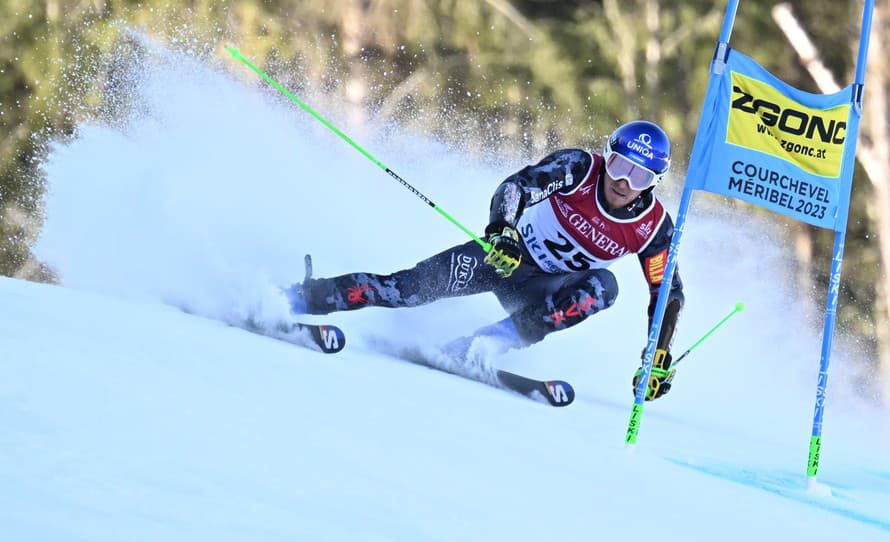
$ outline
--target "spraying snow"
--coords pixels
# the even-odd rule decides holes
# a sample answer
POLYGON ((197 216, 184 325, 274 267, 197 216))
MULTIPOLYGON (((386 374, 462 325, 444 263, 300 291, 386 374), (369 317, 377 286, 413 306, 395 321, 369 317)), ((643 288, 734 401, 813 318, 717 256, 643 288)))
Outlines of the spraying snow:
MULTIPOLYGON (((539 378, 563 378, 575 384, 579 399, 562 414, 497 390, 401 363, 374 348, 382 336, 404 348, 441 343, 504 317, 493 296, 453 299, 406 311, 369 310, 326 316, 350 335, 348 349, 331 358, 171 310, 167 304, 225 323, 256 315, 272 320, 290 318, 278 288, 303 278, 303 254, 312 253, 318 275, 401 269, 464 239, 464 235, 304 113, 247 79, 191 57, 166 52, 148 56, 129 98, 139 104, 118 127, 83 125, 73 143, 57 146, 47 161, 46 221, 36 254, 60 273, 65 289, 3 280, 5 326, 13 349, 0 366, 9 375, 0 391, 10 462, 21 470, 2 469, 4 516, 20 538, 163 539, 449 540, 462 539, 618 538, 631 529, 658 530, 660 539, 890 539, 890 473, 887 416, 847 397, 844 376, 852 372, 853 352, 835 349, 822 470, 835 495, 806 493, 803 482, 820 341, 786 284, 784 241, 772 230, 720 209, 693 209, 679 259, 688 302, 673 347, 680 353, 741 300, 747 309, 684 360, 669 396, 647 407, 637 454, 626 454, 621 446, 632 397, 630 380, 645 342, 648 292, 635 259, 613 265, 622 290, 614 307, 533 347, 490 360, 503 368, 539 378)), ((356 136, 384 162, 476 232, 484 228, 491 192, 501 179, 525 165, 507 156, 497 165, 371 122, 356 136)), ((317 96, 317 109, 336 106, 317 96)))

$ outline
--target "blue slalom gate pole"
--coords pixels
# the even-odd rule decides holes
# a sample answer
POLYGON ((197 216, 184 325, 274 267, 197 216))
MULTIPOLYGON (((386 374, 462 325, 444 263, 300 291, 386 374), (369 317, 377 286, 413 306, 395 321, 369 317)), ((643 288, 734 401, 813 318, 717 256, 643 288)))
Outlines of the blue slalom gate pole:
MULTIPOLYGON (((641 368, 641 373, 635 392, 635 397, 626 433, 625 445, 632 448, 636 445, 644 407, 644 403, 654 357, 672 282, 676 270, 679 249, 691 200, 693 189, 686 183, 680 203, 674 232, 669 250, 666 267, 660 288, 641 368)), ((727 6, 721 31, 711 68, 712 77, 723 72, 730 37, 738 6, 738 0, 730 0, 727 6)), ((703 114, 699 126, 700 130, 708 120, 703 114)), ((701 138, 695 138, 697 147, 701 138)), ((709 85, 708 94, 714 86, 709 85)))
MULTIPOLYGON (((823 332, 823 338, 812 430, 810 442, 807 472, 809 489, 816 489, 816 481, 821 453, 823 418, 825 405, 831 349, 839 295, 841 270, 844 248, 847 220, 845 219, 836 226, 836 231, 830 279, 826 304, 826 311, 823 332)), ((874 0, 866 0, 863 13, 856 73, 851 100, 853 104, 848 122, 847 133, 856 135, 845 150, 842 175, 852 177, 858 136, 858 127, 862 112, 862 99, 873 14, 874 0)), ((844 208, 848 208, 850 196, 848 192, 844 208)))

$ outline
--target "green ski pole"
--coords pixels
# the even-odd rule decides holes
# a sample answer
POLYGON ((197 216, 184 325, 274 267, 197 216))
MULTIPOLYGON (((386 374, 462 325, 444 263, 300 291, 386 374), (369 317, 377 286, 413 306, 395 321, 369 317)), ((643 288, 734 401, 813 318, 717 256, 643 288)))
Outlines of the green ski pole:
POLYGON ((674 367, 692 351, 696 348, 703 342, 713 333, 738 312, 742 312, 744 309, 744 303, 738 302, 735 306, 732 312, 731 312, 712 328, 701 338, 682 354, 678 359, 673 362, 671 366, 674 367))
POLYGON ((243 63, 291 100, 344 140, 354 148, 435 210, 441 215, 468 235, 483 248, 486 253, 491 251, 491 245, 477 236, 443 209, 437 205, 363 148, 327 120, 312 109, 305 103, 291 93, 280 84, 245 58, 238 49, 225 45, 226 50, 237 60, 243 63))

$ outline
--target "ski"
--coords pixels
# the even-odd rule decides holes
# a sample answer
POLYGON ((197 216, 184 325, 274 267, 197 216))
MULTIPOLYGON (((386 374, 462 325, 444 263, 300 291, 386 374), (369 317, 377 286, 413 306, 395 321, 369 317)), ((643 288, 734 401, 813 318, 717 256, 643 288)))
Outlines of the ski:
MULTIPOLYGON (((338 353, 346 346, 345 335, 339 327, 325 324, 312 324, 300 322, 280 322, 274 325, 269 325, 251 317, 241 321, 224 320, 225 324, 259 335, 272 338, 329 354, 338 353)), ((196 315, 196 312, 186 305, 170 305, 189 315, 196 315)))
POLYGON ((519 394, 536 401, 558 407, 568 406, 574 401, 575 391, 568 382, 560 380, 537 380, 492 367, 485 359, 485 355, 454 358, 437 348, 418 346, 406 346, 396 345, 389 339, 378 337, 372 341, 375 351, 392 356, 401 360, 484 384, 499 389, 519 394))
POLYGON ((290 326, 293 332, 298 331, 302 333, 308 333, 311 338, 313 343, 324 353, 330 354, 340 352, 346 345, 345 335, 339 327, 331 325, 319 325, 304 323, 295 323, 290 326))
POLYGON ((345 335, 339 327, 332 325, 313 324, 298 322, 281 323, 270 329, 249 321, 244 327, 247 331, 269 337, 296 345, 314 349, 329 354, 340 352, 345 346, 346 342, 345 335))
POLYGON ((570 405, 574 401, 575 393, 573 388, 567 381, 555 380, 544 381, 533 379, 503 370, 496 370, 497 379, 501 386, 508 389, 534 399, 542 397, 554 407, 562 407, 570 405))

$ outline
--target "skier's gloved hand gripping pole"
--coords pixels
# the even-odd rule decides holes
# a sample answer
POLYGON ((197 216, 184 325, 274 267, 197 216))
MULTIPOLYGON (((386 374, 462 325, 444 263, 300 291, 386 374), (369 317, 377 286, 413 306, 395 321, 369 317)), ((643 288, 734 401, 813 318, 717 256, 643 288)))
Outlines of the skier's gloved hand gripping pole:
POLYGON ((441 215, 468 235, 483 248, 486 253, 492 252, 492 244, 480 238, 440 207, 434 203, 390 169, 328 121, 291 93, 280 84, 254 65, 242 55, 238 49, 225 45, 226 50, 236 59, 244 64, 259 75, 274 87, 311 115, 391 176, 435 210, 441 215))
POLYGON ((494 267, 499 276, 506 278, 510 276, 518 267, 521 261, 521 250, 518 232, 513 228, 509 226, 504 226, 500 231, 496 229, 489 234, 487 238, 491 245, 491 249, 488 253, 484 260, 485 263, 494 267))
MULTIPOLYGON (((647 402, 658 398, 669 392, 676 368, 681 361, 734 315, 744 310, 744 303, 738 302, 732 311, 713 327, 678 358, 673 361, 670 352, 660 349, 656 349, 645 397, 647 402)), ((633 379, 633 391, 637 388, 642 371, 641 367, 636 372, 633 379)))

